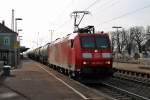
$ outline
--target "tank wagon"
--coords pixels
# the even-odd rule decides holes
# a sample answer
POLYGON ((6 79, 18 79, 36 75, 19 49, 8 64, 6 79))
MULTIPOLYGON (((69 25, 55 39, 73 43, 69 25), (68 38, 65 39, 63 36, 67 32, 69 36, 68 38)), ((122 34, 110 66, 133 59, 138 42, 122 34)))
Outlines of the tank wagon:
POLYGON ((48 48, 50 44, 51 43, 47 43, 47 44, 43 46, 40 48, 39 49, 39 56, 40 62, 45 63, 43 64, 47 64, 48 58, 48 48))
POLYGON ((35 49, 29 56, 31 57, 30 55, 36 55, 32 57, 36 57, 35 59, 38 60, 37 58, 39 58, 41 62, 46 63, 47 63, 52 67, 63 73, 67 74, 71 77, 82 77, 86 76, 90 77, 94 77, 109 76, 113 74, 112 65, 112 49, 110 40, 108 34, 104 33, 94 33, 94 27, 92 26, 87 26, 89 27, 81 28, 73 33, 68 35, 65 37, 61 39, 58 39, 54 41, 51 43, 49 43, 42 47, 35 49))

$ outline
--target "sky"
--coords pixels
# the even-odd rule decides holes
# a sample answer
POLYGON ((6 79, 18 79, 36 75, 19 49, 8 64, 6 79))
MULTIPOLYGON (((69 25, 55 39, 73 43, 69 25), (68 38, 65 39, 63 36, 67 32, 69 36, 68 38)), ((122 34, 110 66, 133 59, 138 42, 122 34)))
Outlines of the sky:
POLYGON ((23 36, 21 38, 21 45, 24 46, 31 48, 35 48, 39 46, 41 46, 51 41, 51 31, 53 34, 52 40, 55 40, 57 38, 61 38, 73 32, 73 17, 70 16, 73 11, 81 11, 83 10, 90 11, 90 14, 85 16, 79 27, 84 27, 88 25, 94 25, 97 31, 103 31, 105 32, 114 31, 116 30, 111 27, 114 26, 120 26, 126 29, 127 29, 134 26, 142 26, 146 27, 146 26, 150 25, 150 0, 0 0, 1 4, 0 9, 0 22, 5 19, 5 25, 10 28, 11 28, 12 15, 12 9, 14 9, 14 17, 17 18, 21 18, 24 20, 18 20, 17 23, 17 28, 24 30, 19 32, 19 36, 23 36))

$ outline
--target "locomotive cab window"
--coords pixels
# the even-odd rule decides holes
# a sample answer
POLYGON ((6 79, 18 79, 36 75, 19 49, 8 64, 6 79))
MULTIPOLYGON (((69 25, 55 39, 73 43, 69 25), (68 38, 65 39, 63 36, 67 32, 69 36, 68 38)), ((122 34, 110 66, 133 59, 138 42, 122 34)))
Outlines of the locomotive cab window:
POLYGON ((80 38, 81 43, 81 47, 86 48, 94 48, 95 47, 95 43, 94 40, 95 42, 94 37, 85 36, 80 38))
POLYGON ((109 45, 108 41, 109 43, 108 38, 99 36, 97 36, 96 38, 95 36, 96 43, 96 47, 99 48, 108 48, 109 46, 109 45))

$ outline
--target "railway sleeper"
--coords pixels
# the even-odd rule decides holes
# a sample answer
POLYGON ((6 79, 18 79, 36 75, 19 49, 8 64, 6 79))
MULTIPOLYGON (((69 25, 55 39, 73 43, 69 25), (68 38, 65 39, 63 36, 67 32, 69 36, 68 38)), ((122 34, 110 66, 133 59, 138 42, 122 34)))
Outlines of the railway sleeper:
POLYGON ((123 79, 133 80, 133 81, 141 82, 146 84, 150 84, 150 78, 149 78, 149 74, 142 73, 142 74, 137 72, 128 72, 128 74, 123 74, 122 71, 117 71, 116 73, 114 73, 114 77, 123 78, 123 79), (121 72, 121 73, 120 72, 121 72), (129 75, 128 74, 129 74, 129 75))
POLYGON ((149 74, 138 72, 129 71, 117 69, 116 73, 118 73, 129 76, 142 78, 149 79, 150 78, 150 74, 149 74))

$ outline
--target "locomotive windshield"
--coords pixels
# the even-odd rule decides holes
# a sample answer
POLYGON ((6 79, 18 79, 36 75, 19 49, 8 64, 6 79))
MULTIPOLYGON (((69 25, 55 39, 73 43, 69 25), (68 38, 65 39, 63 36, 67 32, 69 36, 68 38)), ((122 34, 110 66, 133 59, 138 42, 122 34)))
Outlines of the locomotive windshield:
POLYGON ((108 48, 109 47, 108 38, 103 37, 99 36, 97 36, 96 38, 95 36, 96 43, 96 47, 99 48, 108 48))
POLYGON ((80 38, 81 42, 81 47, 86 48, 108 48, 109 47, 108 38, 103 37, 99 36, 92 37, 88 36, 84 36, 80 38))
POLYGON ((90 36, 86 37, 81 37, 81 46, 85 48, 94 48, 95 47, 95 43, 94 40, 95 42, 94 37, 88 37, 90 36))

